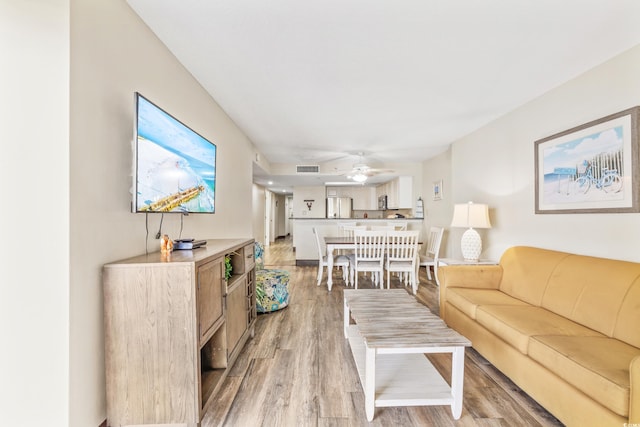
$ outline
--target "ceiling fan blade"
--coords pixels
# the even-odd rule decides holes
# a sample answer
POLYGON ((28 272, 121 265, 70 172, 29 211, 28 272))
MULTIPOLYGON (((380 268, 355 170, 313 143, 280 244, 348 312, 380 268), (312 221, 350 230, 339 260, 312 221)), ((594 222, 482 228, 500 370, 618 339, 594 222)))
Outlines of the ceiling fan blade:
POLYGON ((379 174, 388 174, 395 173, 395 170, 390 169, 386 169, 370 168, 369 171, 370 173, 379 174))
POLYGON ((360 152, 356 154, 359 158, 357 163, 353 164, 353 168, 349 169, 338 170, 336 167, 336 175, 346 176, 349 178, 356 175, 362 175, 370 177, 380 174, 388 174, 395 173, 395 171, 391 169, 387 169, 379 168, 372 167, 367 164, 364 159, 364 153, 360 152))

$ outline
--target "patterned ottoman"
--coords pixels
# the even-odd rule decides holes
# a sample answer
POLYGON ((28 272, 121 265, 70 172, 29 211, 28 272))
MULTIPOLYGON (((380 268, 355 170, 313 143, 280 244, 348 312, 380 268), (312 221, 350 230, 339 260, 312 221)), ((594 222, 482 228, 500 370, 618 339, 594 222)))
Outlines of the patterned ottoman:
POLYGON ((290 271, 279 269, 264 269, 264 262, 263 258, 264 250, 263 246, 260 242, 255 242, 256 276, 256 308, 258 313, 265 313, 275 311, 283 308, 287 306, 289 301, 289 287, 290 271))

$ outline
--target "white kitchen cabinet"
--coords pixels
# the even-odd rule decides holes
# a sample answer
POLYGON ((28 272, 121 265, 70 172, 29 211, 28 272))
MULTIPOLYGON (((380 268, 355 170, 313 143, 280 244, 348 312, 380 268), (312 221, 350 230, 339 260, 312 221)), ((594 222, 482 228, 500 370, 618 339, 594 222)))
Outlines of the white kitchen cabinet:
POLYGON ((353 210, 377 210, 377 198, 375 195, 375 188, 371 187, 361 186, 359 187, 352 187, 353 210))
POLYGON ((398 209, 413 209, 413 176, 401 176, 397 178, 397 193, 398 209))
POLYGON ((409 176, 400 176, 385 184, 387 193, 387 205, 388 209, 413 209, 413 190, 412 185, 413 177, 409 176))

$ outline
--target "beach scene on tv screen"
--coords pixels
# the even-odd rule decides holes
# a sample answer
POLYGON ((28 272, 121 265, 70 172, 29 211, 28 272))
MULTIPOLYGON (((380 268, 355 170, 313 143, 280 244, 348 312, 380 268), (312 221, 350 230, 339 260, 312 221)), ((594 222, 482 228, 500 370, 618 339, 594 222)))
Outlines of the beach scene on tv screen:
POLYGON ((140 97, 138 101, 137 171, 136 207, 138 212, 167 212, 208 213, 215 211, 215 168, 216 146, 193 131, 145 99, 140 97))

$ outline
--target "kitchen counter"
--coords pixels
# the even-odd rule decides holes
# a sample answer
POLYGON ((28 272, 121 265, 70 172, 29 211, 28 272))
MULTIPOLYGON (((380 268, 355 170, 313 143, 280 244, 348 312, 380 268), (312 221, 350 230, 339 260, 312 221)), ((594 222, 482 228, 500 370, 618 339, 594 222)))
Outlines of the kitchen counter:
POLYGON ((327 236, 339 236, 339 232, 337 223, 342 222, 356 222, 360 225, 366 223, 367 225, 384 224, 391 222, 407 222, 407 230, 422 230, 423 219, 413 218, 386 218, 382 219, 364 218, 302 218, 292 218, 293 230, 293 245, 295 249, 296 261, 296 265, 317 265, 318 256, 316 244, 312 229, 314 227, 317 229, 321 239, 327 236))

